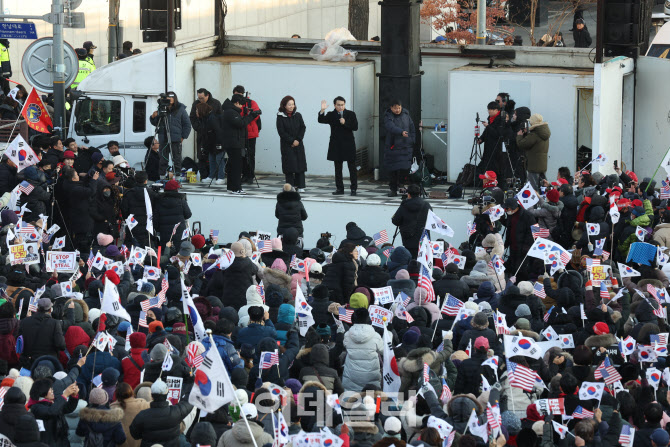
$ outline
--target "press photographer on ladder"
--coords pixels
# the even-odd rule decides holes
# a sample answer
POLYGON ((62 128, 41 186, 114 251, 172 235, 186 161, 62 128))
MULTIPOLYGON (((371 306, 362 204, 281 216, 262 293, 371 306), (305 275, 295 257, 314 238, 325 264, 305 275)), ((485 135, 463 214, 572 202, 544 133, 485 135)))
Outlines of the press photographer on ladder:
POLYGON ((178 176, 181 170, 182 160, 182 142, 190 135, 191 129, 191 125, 185 105, 179 102, 176 94, 170 91, 165 94, 161 94, 158 103, 158 110, 151 115, 150 122, 152 125, 157 127, 157 133, 160 145, 160 154, 159 171, 161 180, 166 180, 166 174, 168 167, 170 154, 172 155, 173 167, 173 173, 178 176))

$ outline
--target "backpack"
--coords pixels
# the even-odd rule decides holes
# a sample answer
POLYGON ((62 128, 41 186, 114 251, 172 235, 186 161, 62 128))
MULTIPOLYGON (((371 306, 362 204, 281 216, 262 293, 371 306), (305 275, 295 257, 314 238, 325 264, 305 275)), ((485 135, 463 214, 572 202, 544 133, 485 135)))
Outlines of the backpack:
POLYGON ((112 443, 105 444, 104 437, 101 433, 92 431, 90 425, 87 424, 89 428, 88 436, 84 440, 83 447, 107 447, 112 443))
POLYGON ((476 168, 475 164, 471 164, 467 163, 464 167, 462 171, 457 178, 456 183, 467 186, 472 186, 474 183, 476 168))

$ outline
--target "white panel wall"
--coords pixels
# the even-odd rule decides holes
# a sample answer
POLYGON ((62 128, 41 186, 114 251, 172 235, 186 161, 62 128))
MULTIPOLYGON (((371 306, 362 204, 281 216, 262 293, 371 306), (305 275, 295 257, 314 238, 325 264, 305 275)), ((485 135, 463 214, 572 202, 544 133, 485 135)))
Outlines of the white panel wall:
POLYGON ((517 102, 517 106, 528 106, 532 113, 540 113, 548 124, 551 131, 547 176, 552 179, 560 166, 574 167, 576 158, 577 110, 577 89, 581 87, 591 87, 593 81, 590 75, 539 73, 496 72, 469 71, 461 70, 449 72, 449 123, 447 164, 449 179, 454 181, 468 160, 474 136, 474 121, 476 113, 483 119, 487 118, 486 105, 494 100, 498 92, 505 91, 510 93, 512 99, 529 97, 529 104, 517 102), (513 88, 521 88, 528 89, 516 92, 513 88))

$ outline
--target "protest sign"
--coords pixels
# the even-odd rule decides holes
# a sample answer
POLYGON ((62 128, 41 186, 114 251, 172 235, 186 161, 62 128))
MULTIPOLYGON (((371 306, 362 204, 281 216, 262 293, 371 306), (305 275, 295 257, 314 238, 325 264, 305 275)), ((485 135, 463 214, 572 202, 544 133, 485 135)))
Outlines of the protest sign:
POLYGON ((11 265, 22 264, 28 265, 33 264, 39 263, 38 243, 23 243, 23 244, 10 245, 10 253, 9 251, 11 265))
POLYGON ((183 378, 171 376, 166 376, 166 383, 168 390, 168 399, 173 405, 177 405, 180 400, 182 390, 183 378))
POLYGON ((394 314, 389 310, 379 306, 373 305, 368 308, 370 316, 373 326, 384 327, 384 323, 383 317, 386 317, 386 323, 390 322, 394 314))
POLYGON ((375 304, 383 305, 391 303, 394 301, 393 292, 392 287, 389 286, 381 288, 370 288, 373 292, 375 300, 375 304))
POLYGON ((46 267, 48 272, 74 272, 78 265, 77 260, 76 252, 62 252, 50 251, 46 253, 46 267))

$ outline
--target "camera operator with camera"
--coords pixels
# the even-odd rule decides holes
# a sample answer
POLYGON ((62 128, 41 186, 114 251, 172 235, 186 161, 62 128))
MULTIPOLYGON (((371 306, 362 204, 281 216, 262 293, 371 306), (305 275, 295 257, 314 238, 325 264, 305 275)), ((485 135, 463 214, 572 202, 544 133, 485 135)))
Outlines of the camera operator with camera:
POLYGON ((242 195, 246 194, 241 185, 242 157, 242 153, 246 144, 247 127, 249 123, 261 114, 261 110, 255 110, 246 116, 242 116, 244 103, 246 105, 246 100, 243 95, 236 94, 230 99, 226 99, 223 105, 223 120, 222 124, 223 136, 223 148, 228 154, 229 171, 228 173, 227 190, 234 194, 242 195))
POLYGON ((208 178, 214 167, 208 166, 209 160, 209 155, 204 148, 204 142, 206 130, 206 119, 203 115, 198 116, 196 108, 199 104, 206 104, 212 109, 211 112, 217 116, 221 115, 222 111, 220 102, 212 97, 211 93, 206 88, 201 88, 197 90, 197 98, 193 103, 189 114, 189 118, 193 129, 196 133, 196 148, 198 167, 202 181, 205 182, 209 180, 208 178))
POLYGON ((165 94, 161 94, 158 101, 158 110, 151 114, 150 123, 156 127, 160 145, 160 159, 159 170, 161 179, 166 179, 166 172, 168 168, 170 155, 172 155, 173 167, 173 171, 176 176, 180 174, 182 162, 182 143, 190 134, 191 130, 191 126, 188 114, 185 105, 179 102, 177 95, 173 92, 168 92, 165 94))
POLYGON ((501 227, 500 221, 492 222, 487 214, 483 213, 496 205, 502 204, 504 200, 504 193, 502 189, 498 187, 497 177, 494 171, 487 171, 478 177, 484 181, 483 189, 478 197, 468 199, 468 204, 473 206, 470 213, 474 216, 474 222, 476 226, 476 232, 469 237, 469 245, 473 247, 481 243, 488 234, 498 232, 501 227))
POLYGON ((479 139, 479 143, 484 145, 484 151, 477 172, 483 172, 489 170, 495 171, 498 177, 504 177, 505 171, 505 166, 510 163, 506 160, 506 156, 502 151, 502 143, 513 136, 509 125, 507 113, 501 112, 499 105, 495 102, 490 102, 487 106, 488 116, 487 120, 481 122, 485 129, 479 139))
MULTIPOLYGON (((245 148, 247 153, 243 154, 242 179, 241 182, 244 184, 251 184, 255 176, 255 163, 256 141, 262 126, 260 114, 258 114, 247 126, 246 144, 245 148)), ((250 92, 246 91, 244 86, 238 84, 233 91, 233 95, 242 95, 245 99, 242 109, 242 117, 248 116, 254 112, 261 110, 258 105, 254 100, 250 99, 250 92)))
POLYGON ((527 176, 528 180, 536 191, 540 191, 541 178, 545 178, 545 174, 547 167, 547 162, 549 146, 549 139, 551 134, 548 123, 544 122, 541 114, 533 114, 528 121, 530 125, 527 129, 521 128, 517 133, 516 141, 519 149, 525 155, 527 176))

